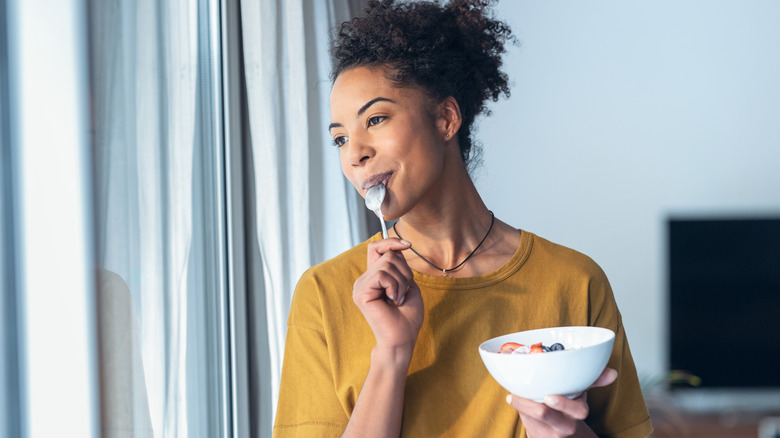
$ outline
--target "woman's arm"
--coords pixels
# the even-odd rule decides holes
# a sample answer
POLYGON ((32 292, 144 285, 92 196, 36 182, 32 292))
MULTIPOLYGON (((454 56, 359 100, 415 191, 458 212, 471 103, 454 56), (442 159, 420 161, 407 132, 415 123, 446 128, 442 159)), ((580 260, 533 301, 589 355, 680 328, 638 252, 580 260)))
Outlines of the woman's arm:
POLYGON ((401 421, 403 410, 404 389, 409 362, 411 358, 411 353, 404 351, 393 351, 385 349, 376 348, 372 351, 370 369, 351 416, 343 437, 392 437, 396 438, 400 435, 401 421))
POLYGON ((406 377, 423 317, 423 304, 419 289, 413 280, 412 273, 400 251, 409 248, 409 243, 393 238, 368 244, 368 270, 354 283, 353 298, 372 330, 377 342, 371 354, 370 368, 344 433, 343 437, 398 437, 400 433, 406 377))

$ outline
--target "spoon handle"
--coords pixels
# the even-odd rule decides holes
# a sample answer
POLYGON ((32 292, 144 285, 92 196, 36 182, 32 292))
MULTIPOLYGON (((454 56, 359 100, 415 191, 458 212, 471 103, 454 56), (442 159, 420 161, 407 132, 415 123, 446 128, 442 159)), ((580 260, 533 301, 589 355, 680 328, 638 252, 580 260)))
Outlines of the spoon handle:
POLYGON ((387 229, 386 224, 381 213, 381 211, 379 211, 378 215, 380 219, 382 230, 383 238, 385 239, 389 238, 387 229))
POLYGON ((382 208, 377 208, 379 209, 373 210, 373 211, 380 220, 381 225, 382 229, 383 238, 386 239, 388 238, 388 234, 386 226, 381 209, 382 208))

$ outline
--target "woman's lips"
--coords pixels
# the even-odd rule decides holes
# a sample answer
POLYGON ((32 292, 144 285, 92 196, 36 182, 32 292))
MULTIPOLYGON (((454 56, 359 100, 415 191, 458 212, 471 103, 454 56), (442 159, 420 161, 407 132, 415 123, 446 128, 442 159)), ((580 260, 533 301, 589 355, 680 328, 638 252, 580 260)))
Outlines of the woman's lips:
POLYGON ((362 187, 364 191, 365 191, 377 184, 382 183, 386 185, 393 173, 393 171, 389 171, 382 173, 373 175, 362 183, 362 187))

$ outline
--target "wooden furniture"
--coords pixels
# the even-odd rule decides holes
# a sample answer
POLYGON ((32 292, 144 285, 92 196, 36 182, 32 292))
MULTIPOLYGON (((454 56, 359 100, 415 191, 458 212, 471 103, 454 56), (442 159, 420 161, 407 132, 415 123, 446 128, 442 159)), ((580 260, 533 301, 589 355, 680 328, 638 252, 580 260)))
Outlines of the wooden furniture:
MULTIPOLYGON (((780 424, 780 406, 775 410, 767 412, 750 412, 726 411, 715 413, 708 413, 688 412, 668 406, 661 406, 650 403, 648 405, 654 430, 652 438, 759 438, 759 424, 763 418, 775 418, 780 424)), ((780 438, 780 428, 775 436, 770 435, 762 438, 780 438)))

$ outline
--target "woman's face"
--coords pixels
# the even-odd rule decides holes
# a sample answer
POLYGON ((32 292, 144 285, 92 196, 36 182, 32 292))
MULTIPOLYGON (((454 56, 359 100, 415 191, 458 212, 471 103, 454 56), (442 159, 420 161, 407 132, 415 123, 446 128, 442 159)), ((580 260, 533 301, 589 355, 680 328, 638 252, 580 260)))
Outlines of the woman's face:
POLYGON ((437 115, 437 103, 417 88, 403 88, 395 86, 385 75, 385 70, 381 68, 358 67, 342 72, 334 82, 330 100, 331 120, 330 133, 340 151, 340 160, 343 173, 364 198, 367 188, 381 182, 387 185, 387 195, 381 208, 386 220, 393 220, 403 215, 439 185, 445 161, 445 145, 446 121, 437 115))

